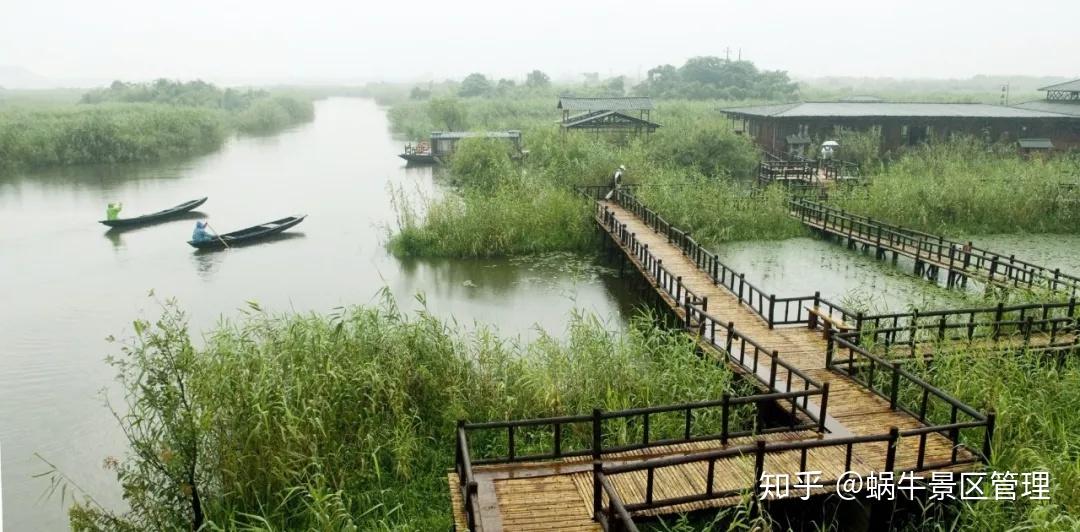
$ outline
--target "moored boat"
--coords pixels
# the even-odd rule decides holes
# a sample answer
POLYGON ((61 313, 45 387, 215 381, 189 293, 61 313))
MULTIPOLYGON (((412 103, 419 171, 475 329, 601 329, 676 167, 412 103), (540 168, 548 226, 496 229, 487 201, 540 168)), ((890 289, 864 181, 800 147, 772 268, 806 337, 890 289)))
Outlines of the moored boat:
POLYGON ((126 227, 151 224, 167 220, 181 214, 189 212, 205 203, 208 198, 204 197, 199 199, 189 201, 161 211, 129 218, 121 218, 110 220, 100 220, 100 223, 110 227, 126 227))
POLYGON ((305 219, 307 215, 297 215, 283 218, 237 231, 216 235, 207 240, 199 241, 188 241, 189 245, 199 249, 221 249, 254 241, 280 233, 298 224, 305 219))

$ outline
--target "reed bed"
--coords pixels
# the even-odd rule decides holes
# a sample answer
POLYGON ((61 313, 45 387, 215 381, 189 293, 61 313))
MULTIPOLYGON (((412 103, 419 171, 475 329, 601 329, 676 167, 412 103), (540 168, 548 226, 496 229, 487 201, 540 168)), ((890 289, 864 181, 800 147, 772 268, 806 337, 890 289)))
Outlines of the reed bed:
MULTIPOLYGON (((561 339, 546 333, 528 344, 500 337, 488 328, 465 330, 422 311, 406 314, 387 296, 380 305, 344 309, 331 315, 271 315, 254 306, 243 318, 225 323, 205 336, 205 346, 196 347, 187 329, 184 314, 170 303, 156 322, 136 322, 136 336, 121 345, 120 354, 112 361, 127 399, 116 415, 130 440, 131 452, 111 461, 131 509, 118 514, 83 500, 70 512, 75 530, 189 529, 197 521, 206 529, 445 530, 451 525, 445 475, 452 464, 455 421, 515 419, 711 399, 732 391, 733 376, 725 366, 700 358, 689 335, 659 328, 651 315, 634 318, 625 331, 613 331, 592 316, 573 314, 561 339), (200 522, 194 510, 197 494, 200 522)), ((613 427, 608 437, 619 441, 637 436, 634 426, 613 427)), ((568 432, 564 445, 587 445, 589 435, 568 432)), ((475 448, 497 448, 498 443, 480 435, 475 448)), ((542 439, 524 433, 519 441, 543 444, 542 439)), ((752 422, 752 415, 740 416, 736 423, 752 422)))

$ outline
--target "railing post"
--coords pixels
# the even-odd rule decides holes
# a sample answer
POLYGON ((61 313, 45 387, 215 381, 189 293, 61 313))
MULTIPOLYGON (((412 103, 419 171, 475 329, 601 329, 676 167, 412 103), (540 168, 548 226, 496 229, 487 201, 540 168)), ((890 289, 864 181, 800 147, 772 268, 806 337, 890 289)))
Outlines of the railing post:
POLYGON ((769 329, 774 329, 774 316, 775 298, 775 294, 770 294, 769 299, 768 322, 769 329))
POLYGON ((823 433, 826 427, 827 407, 829 395, 830 382, 826 382, 822 384, 822 389, 821 402, 819 414, 819 432, 823 433))
POLYGON ((1003 318, 1004 308, 1004 303, 1000 302, 996 305, 994 321, 992 329, 993 331, 993 339, 996 341, 999 335, 1001 326, 1001 322, 1003 318))
POLYGON ((883 472, 893 472, 895 468, 895 460, 899 436, 899 429, 894 426, 889 429, 889 440, 885 466, 883 472))
POLYGON ((739 273, 739 281, 738 294, 739 304, 742 304, 743 300, 744 285, 745 279, 745 273, 739 273))
POLYGON ((826 357, 826 369, 831 368, 835 350, 835 343, 833 335, 834 334, 834 330, 830 328, 825 330, 825 335, 827 344, 826 357))
POLYGON ((766 450, 766 442, 763 440, 757 440, 756 444, 755 461, 754 497, 755 500, 760 500, 762 477, 764 473, 764 465, 766 450))
POLYGON ((467 525, 470 530, 475 530, 477 517, 474 513, 470 501, 477 499, 478 489, 478 484, 476 481, 472 481, 467 484, 465 498, 467 518, 467 525))
POLYGON ((728 442, 729 426, 729 414, 730 400, 731 396, 730 393, 725 392, 722 397, 722 417, 721 444, 726 446, 728 442))
POLYGON ((455 446, 456 450, 455 455, 455 463, 456 469, 459 475, 459 482, 464 485, 465 479, 462 473, 462 467, 464 462, 464 458, 463 456, 459 438, 462 430, 465 424, 465 420, 458 419, 457 424, 457 431, 455 434, 455 439, 456 441, 455 446))
POLYGON ((778 351, 774 350, 771 354, 770 377, 769 383, 771 390, 776 390, 776 380, 778 360, 778 351))
POLYGON ((598 520, 603 510, 602 499, 602 485, 600 481, 600 477, 602 473, 602 462, 599 460, 593 460, 593 521, 598 520))
POLYGON ((892 374, 890 400, 890 407, 893 411, 897 409, 899 381, 900 374, 899 369, 899 364, 893 360, 891 363, 892 374))
POLYGON ((598 460, 601 458, 602 450, 601 446, 602 428, 602 414, 600 408, 594 408, 592 416, 592 456, 594 460, 598 460))
POLYGON ((989 463, 991 459, 992 443, 993 434, 995 429, 996 413, 991 409, 986 415, 986 425, 983 446, 983 458, 986 463, 989 463))

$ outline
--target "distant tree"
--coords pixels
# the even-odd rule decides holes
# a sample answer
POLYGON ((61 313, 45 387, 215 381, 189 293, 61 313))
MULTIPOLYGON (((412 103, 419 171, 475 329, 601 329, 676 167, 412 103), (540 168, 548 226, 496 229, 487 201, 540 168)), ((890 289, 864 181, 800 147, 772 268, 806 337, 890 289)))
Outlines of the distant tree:
POLYGON ((625 76, 619 76, 617 77, 611 78, 605 81, 603 86, 605 91, 617 96, 623 96, 625 93, 625 76))
POLYGON ((548 75, 539 70, 534 70, 527 74, 525 85, 530 88, 546 88, 550 86, 550 79, 548 75))
POLYGON ((452 98, 436 98, 430 100, 428 104, 428 115, 435 127, 444 129, 448 131, 460 131, 466 129, 467 111, 463 103, 456 99, 452 98))
POLYGON ((432 93, 430 89, 424 89, 418 86, 415 86, 411 89, 409 98, 412 100, 422 100, 429 99, 432 93))
POLYGON ((496 94, 503 96, 509 93, 516 87, 516 83, 514 80, 508 79, 503 78, 498 80, 495 89, 496 94))
POLYGON ((492 89, 492 84, 482 73, 471 73, 461 83, 458 94, 463 97, 470 97, 483 96, 489 94, 492 89))
POLYGON ((599 72, 587 72, 582 74, 584 78, 584 85, 594 85, 599 83, 599 72))
POLYGON ((759 71, 751 61, 733 61, 713 56, 689 58, 683 66, 677 68, 671 65, 662 65, 649 70, 647 79, 633 89, 635 93, 655 96, 697 99, 745 99, 750 98, 776 100, 791 99, 796 93, 799 87, 790 80, 785 71, 759 71))

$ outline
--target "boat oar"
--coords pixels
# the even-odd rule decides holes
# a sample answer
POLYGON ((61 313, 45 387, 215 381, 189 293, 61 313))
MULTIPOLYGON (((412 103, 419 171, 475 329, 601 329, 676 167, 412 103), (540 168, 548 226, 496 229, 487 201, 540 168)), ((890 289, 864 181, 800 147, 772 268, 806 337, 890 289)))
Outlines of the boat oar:
POLYGON ((212 231, 213 231, 218 240, 224 245, 226 249, 231 249, 231 247, 227 244, 216 230, 211 226, 210 226, 209 222, 206 222, 206 226, 212 231))

